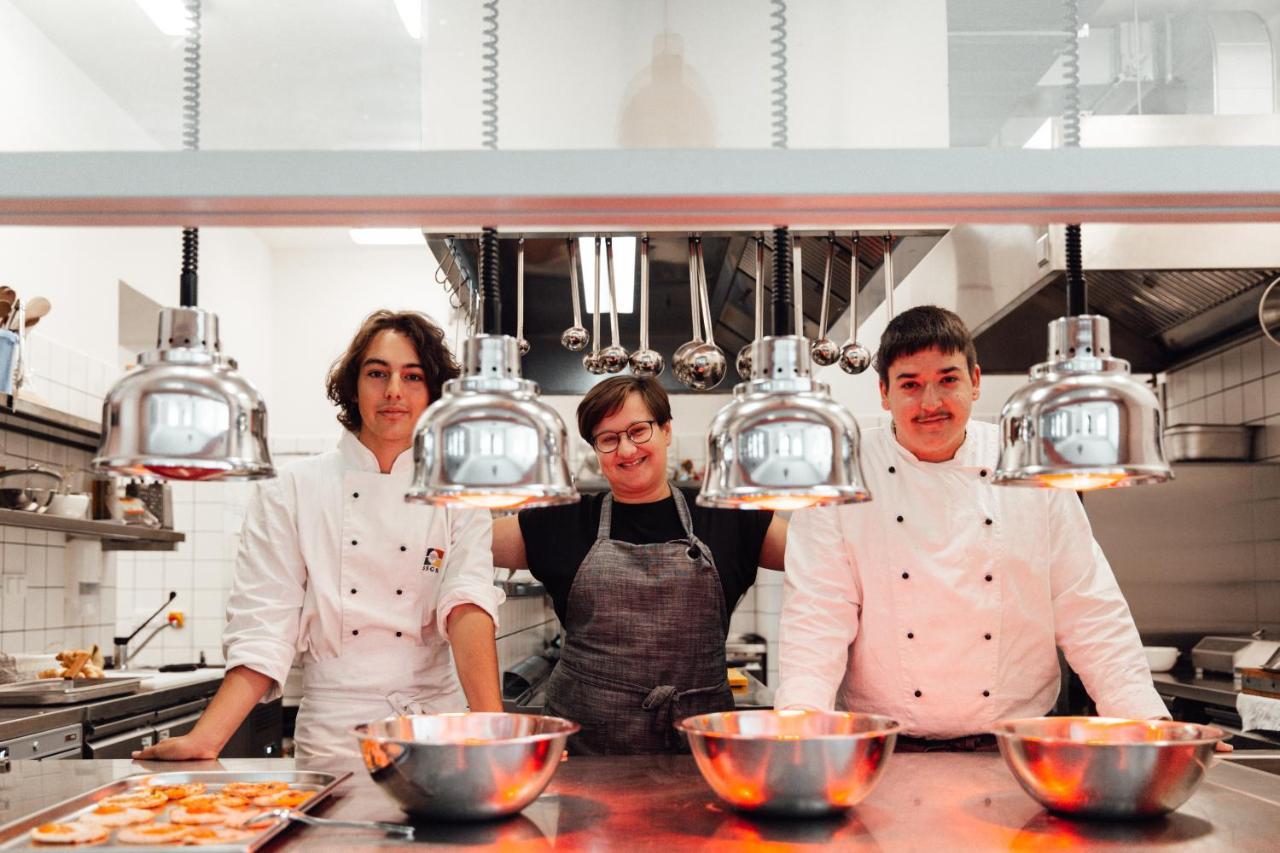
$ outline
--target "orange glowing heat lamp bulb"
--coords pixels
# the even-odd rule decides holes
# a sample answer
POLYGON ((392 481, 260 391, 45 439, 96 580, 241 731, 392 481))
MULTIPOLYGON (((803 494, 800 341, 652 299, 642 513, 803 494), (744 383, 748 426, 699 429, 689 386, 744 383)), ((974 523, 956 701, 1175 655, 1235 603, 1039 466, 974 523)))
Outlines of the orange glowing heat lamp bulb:
POLYGON ((529 499, 527 495, 511 494, 501 494, 487 493, 485 494, 461 494, 457 496, 457 500, 460 504, 477 508, 490 509, 513 509, 523 504, 529 499))
POLYGON ((822 502, 822 498, 818 496, 797 494, 799 495, 765 495, 741 499, 738 506, 744 509, 754 509, 778 511, 794 511, 818 505, 822 502))
POLYGON ((180 629, 184 627, 185 621, 185 614, 181 611, 170 611, 167 616, 167 621, 174 627, 180 629))
POLYGON ((1088 474, 1083 473, 1042 474, 1036 477, 1037 481, 1043 485, 1054 488, 1075 491, 1087 491, 1118 486, 1128 477, 1125 473, 1113 472, 1088 474))

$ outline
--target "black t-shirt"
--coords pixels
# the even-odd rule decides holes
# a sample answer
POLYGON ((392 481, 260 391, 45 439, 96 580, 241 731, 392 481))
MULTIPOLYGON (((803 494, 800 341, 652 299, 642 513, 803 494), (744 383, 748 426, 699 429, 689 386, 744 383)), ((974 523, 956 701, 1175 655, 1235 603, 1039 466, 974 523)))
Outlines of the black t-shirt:
MULTIPOLYGON (((560 620, 564 624, 569 593, 577 572, 596 539, 605 494, 583 495, 579 504, 523 510, 518 517, 530 571, 545 586, 560 620)), ((725 596, 725 627, 735 606, 755 581, 762 544, 773 512, 707 508, 695 505, 696 490, 680 488, 690 512, 695 536, 710 548, 725 596)), ((647 504, 625 504, 614 499, 610 538, 634 544, 655 544, 685 538, 673 496, 647 504)))

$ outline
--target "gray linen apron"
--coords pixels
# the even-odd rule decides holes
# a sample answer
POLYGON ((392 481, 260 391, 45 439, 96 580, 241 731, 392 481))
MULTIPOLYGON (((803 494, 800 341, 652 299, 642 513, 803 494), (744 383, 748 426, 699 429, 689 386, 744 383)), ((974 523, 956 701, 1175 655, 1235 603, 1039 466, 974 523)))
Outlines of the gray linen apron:
POLYGON ((689 512, 682 492, 671 489, 686 539, 643 545, 611 540, 612 494, 604 497, 596 541, 578 569, 566 605, 565 640, 560 659, 549 680, 546 695, 547 713, 577 721, 583 729, 568 742, 574 754, 640 754, 688 750, 672 723, 687 716, 733 709, 734 703, 727 681, 724 592, 710 550, 694 536, 689 512))

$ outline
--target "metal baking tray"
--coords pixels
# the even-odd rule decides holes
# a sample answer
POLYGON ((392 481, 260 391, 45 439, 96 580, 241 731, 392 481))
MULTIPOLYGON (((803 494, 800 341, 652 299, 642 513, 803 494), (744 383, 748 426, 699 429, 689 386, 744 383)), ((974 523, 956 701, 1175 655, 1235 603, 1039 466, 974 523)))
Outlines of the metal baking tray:
POLYGON ((71 704, 132 693, 139 691, 142 678, 135 676, 108 676, 100 679, 82 678, 72 679, 52 678, 23 681, 0 686, 0 706, 15 706, 71 704))
MULTIPOLYGON (((335 787, 353 774, 349 771, 338 773, 311 771, 284 770, 259 772, 239 771, 174 772, 132 775, 98 787, 21 819, 0 827, 0 850, 49 850, 61 848, 75 849, 86 845, 47 844, 33 841, 29 833, 33 828, 49 822, 68 822, 93 809, 103 799, 143 785, 173 785, 203 782, 208 788, 207 793, 216 793, 225 783, 281 781, 296 789, 316 791, 315 795, 295 808, 295 811, 307 812, 331 793, 335 787)), ((213 851, 237 851, 247 853, 261 849, 269 840, 287 828, 291 821, 279 819, 251 837, 235 843, 223 845, 202 845, 201 849, 213 851)), ((115 843, 116 831, 112 830, 107 842, 89 845, 93 850, 138 851, 153 851, 185 846, 180 844, 122 845, 115 843)), ((155 823, 167 823, 167 810, 155 823)))

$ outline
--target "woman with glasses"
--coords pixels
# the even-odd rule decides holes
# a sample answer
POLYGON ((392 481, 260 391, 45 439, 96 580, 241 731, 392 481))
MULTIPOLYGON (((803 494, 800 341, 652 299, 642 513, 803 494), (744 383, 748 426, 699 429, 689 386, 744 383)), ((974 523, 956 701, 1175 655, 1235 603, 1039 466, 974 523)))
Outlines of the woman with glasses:
POLYGON ((667 452, 673 436, 668 396, 657 380, 619 375, 599 383, 586 394, 576 412, 580 435, 592 445, 610 489, 604 494, 586 495, 575 505, 526 510, 493 524, 494 565, 529 569, 546 587, 565 632, 561 658, 547 685, 546 712, 579 722, 583 729, 569 741, 571 750, 580 754, 617 754, 679 751, 683 748, 672 723, 686 716, 734 708, 726 677, 725 643, 731 611, 754 582, 758 566, 781 570, 787 523, 768 512, 713 509, 695 506, 696 491, 672 487, 668 481, 667 452))

